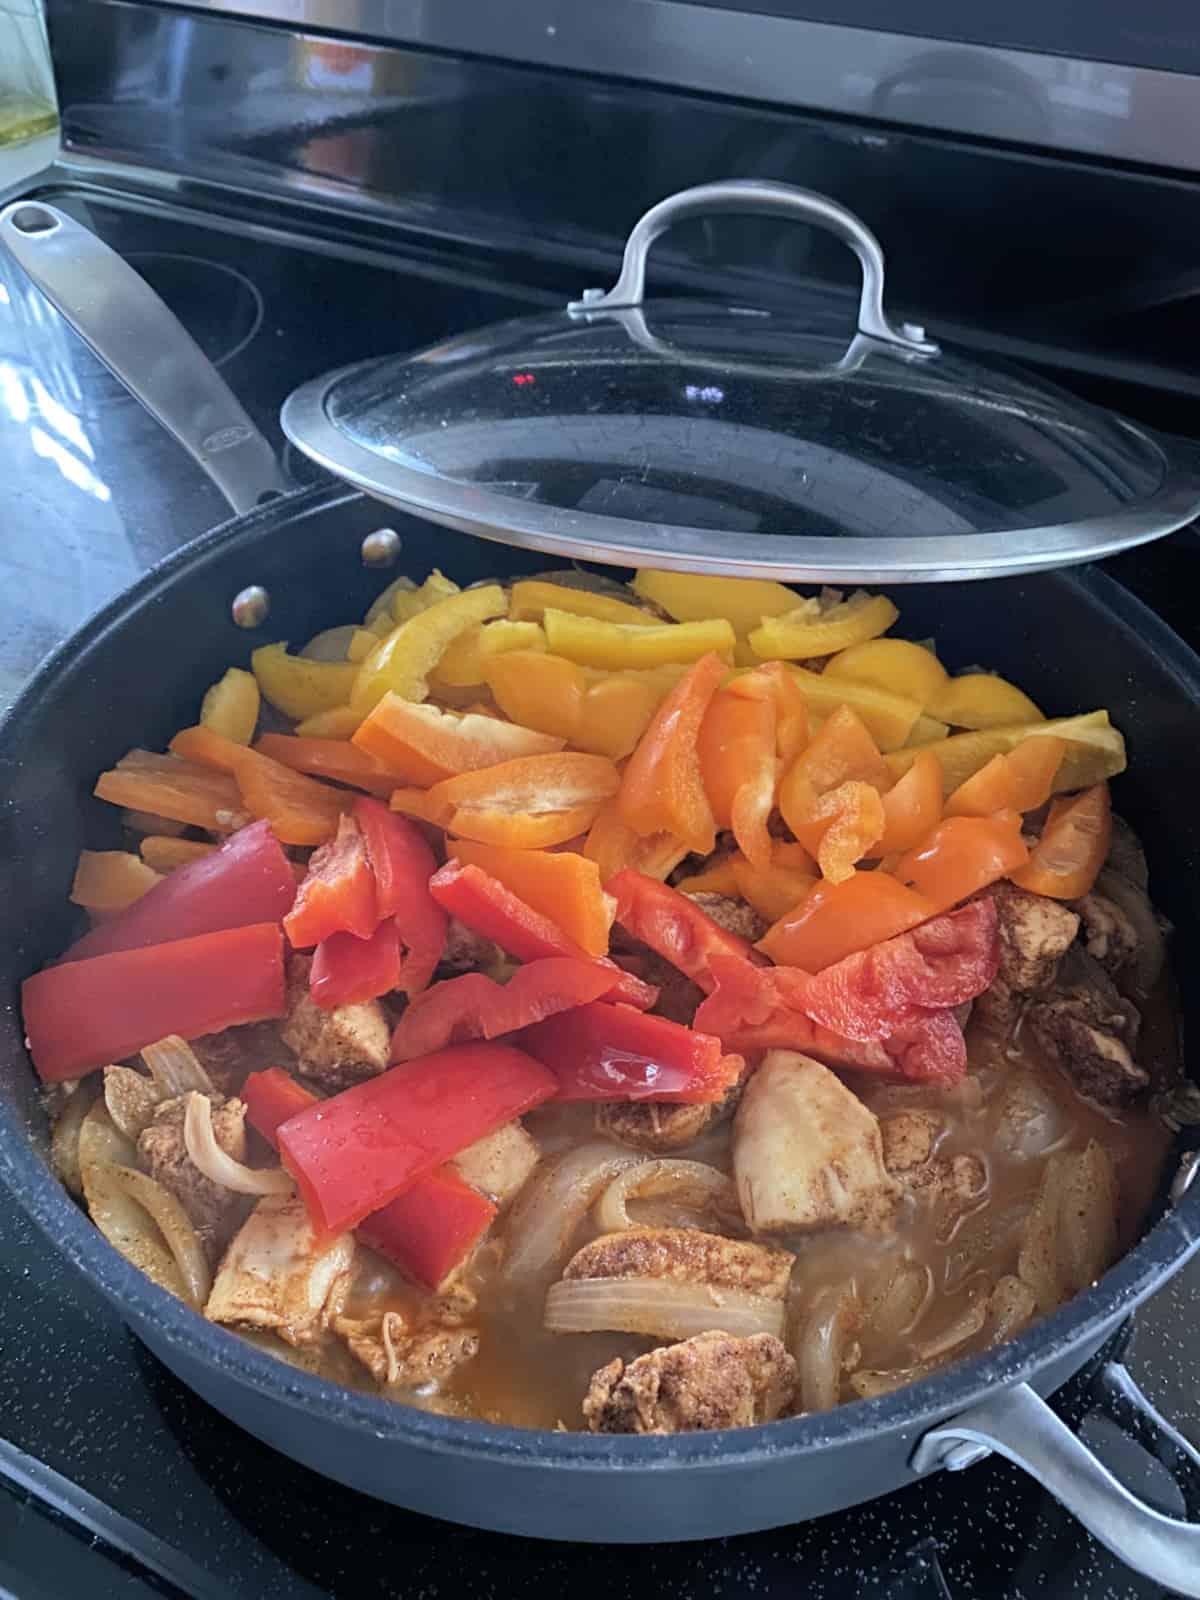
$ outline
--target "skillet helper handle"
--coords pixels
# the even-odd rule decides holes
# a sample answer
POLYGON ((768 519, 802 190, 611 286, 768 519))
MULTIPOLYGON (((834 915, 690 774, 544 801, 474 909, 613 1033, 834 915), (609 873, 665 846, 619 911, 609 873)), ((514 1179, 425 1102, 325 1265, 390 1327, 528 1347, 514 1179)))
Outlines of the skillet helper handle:
MULTIPOLYGON (((1186 1522, 1156 1511, 1124 1487, 1032 1388, 1023 1384, 967 1410, 923 1436, 911 1460, 919 1474, 940 1466, 954 1471, 968 1466, 994 1451, 1025 1470, 1064 1505, 1092 1535, 1132 1569, 1181 1596, 1200 1597, 1200 1522, 1186 1522)), ((1156 1411, 1121 1365, 1109 1362, 1095 1380, 1094 1403, 1168 1469, 1182 1489, 1189 1509, 1200 1506, 1200 1453, 1156 1411)))
POLYGON ((884 260, 880 243, 858 216, 830 198, 792 185, 762 180, 728 180, 689 188, 661 201, 642 216, 627 239, 619 281, 606 294, 593 290, 567 308, 573 314, 635 308, 644 304, 646 260, 652 243, 679 221, 724 213, 766 214, 821 226, 852 248, 862 268, 862 286, 857 323, 858 333, 913 355, 936 355, 939 346, 925 338, 924 330, 908 323, 895 328, 883 308, 884 260))
POLYGON ((0 213, 0 240, 21 268, 98 357, 175 439, 189 452, 240 515, 290 488, 273 450, 215 368, 164 303, 132 267, 88 229, 46 203, 26 200, 11 204, 0 213))

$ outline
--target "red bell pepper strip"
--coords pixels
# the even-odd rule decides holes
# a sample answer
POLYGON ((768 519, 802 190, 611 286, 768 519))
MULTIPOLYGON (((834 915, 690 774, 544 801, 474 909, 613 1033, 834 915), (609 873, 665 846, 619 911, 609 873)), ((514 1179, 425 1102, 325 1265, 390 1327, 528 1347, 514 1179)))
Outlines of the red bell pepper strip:
MULTIPOLYGON (((516 960, 531 961, 553 957, 591 960, 586 951, 560 929, 555 922, 534 909, 481 868, 452 860, 437 872, 428 885, 431 893, 440 906, 467 926, 491 940, 516 960)), ((632 975, 618 970, 620 982, 609 997, 647 1011, 658 999, 658 990, 632 975)), ((597 958, 600 966, 612 968, 607 958, 597 958)))
POLYGON ((702 908, 672 887, 631 869, 622 870, 607 882, 605 889, 617 902, 616 920, 636 939, 649 946, 708 993, 715 987, 708 963, 714 955, 737 958, 755 965, 763 960, 747 940, 722 928, 702 908))
POLYGON ((119 951, 140 948, 258 923, 280 921, 290 910, 297 890, 291 865, 265 820, 240 829, 213 853, 175 870, 131 905, 76 941, 60 959, 65 963, 89 959, 119 951))
POLYGON ((348 933, 333 933, 321 941, 314 952, 309 981, 310 994, 316 1004, 325 1009, 372 1000, 401 987, 403 961, 400 938, 395 919, 390 918, 381 923, 369 938, 363 939, 348 933))
POLYGON ((24 1025, 35 1067, 45 1081, 64 1081, 126 1057, 171 1034, 190 1039, 237 1025, 281 1016, 286 1009, 282 934, 276 921, 108 954, 51 967, 25 980, 22 989, 24 1025))
POLYGON ((342 932, 369 939, 380 919, 377 907, 376 882, 361 831, 353 817, 341 815, 334 839, 314 850, 291 912, 284 918, 284 928, 292 945, 300 949, 312 947, 332 934, 342 932))
MULTIPOLYGON (((472 1249, 497 1214, 497 1206, 465 1182, 450 1166, 432 1171, 357 1227, 356 1238, 387 1258, 418 1283, 435 1290, 472 1249)), ((277 1130, 280 1124, 319 1099, 278 1066, 249 1076, 241 1091, 250 1124, 277 1150, 277 1130)))
POLYGON ((740 1056, 724 1054, 719 1040, 661 1017, 648 1015, 622 1005, 594 1003, 565 1012, 524 1031, 520 1044, 553 1071, 558 1083, 557 1099, 564 1101, 637 1100, 690 1103, 719 1102, 741 1074, 744 1064, 740 1056))
POLYGON ((500 985, 482 973, 470 973, 434 985, 410 1003, 393 1032, 390 1058, 395 1062, 411 1060, 455 1044, 479 1038, 494 1039, 538 1023, 547 1017, 610 995, 623 976, 618 969, 601 967, 598 961, 548 957, 519 968, 508 982, 500 985))
POLYGON ((294 1175, 315 1227, 326 1233, 349 1230, 448 1159, 504 1123, 553 1097, 558 1086, 553 1075, 524 1051, 499 1043, 477 1043, 452 1048, 390 1070, 297 1114, 278 1128, 279 1149, 286 1169, 294 1175))
POLYGON ((445 948, 448 916, 431 894, 430 881, 438 867, 433 852, 419 828, 408 819, 393 813, 376 799, 360 798, 354 804, 354 817, 362 833, 376 885, 377 907, 379 918, 394 918, 405 951, 396 987, 412 997, 427 987, 445 948))

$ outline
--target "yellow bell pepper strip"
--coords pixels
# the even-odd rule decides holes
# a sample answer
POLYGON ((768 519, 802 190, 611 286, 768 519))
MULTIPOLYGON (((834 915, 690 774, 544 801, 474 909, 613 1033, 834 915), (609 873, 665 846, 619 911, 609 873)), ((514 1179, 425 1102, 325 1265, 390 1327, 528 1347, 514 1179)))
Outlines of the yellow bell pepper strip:
POLYGON ((713 894, 736 899, 742 897, 736 873, 737 864, 746 862, 739 852, 729 852, 708 864, 699 872, 678 880, 675 886, 680 892, 691 895, 700 894, 713 894))
POLYGON ((929 744, 948 737, 950 732, 949 725, 922 713, 916 721, 905 743, 910 746, 919 746, 929 744))
POLYGON ((372 630, 368 628, 357 628, 351 638, 346 649, 346 660, 352 662, 359 663, 373 650, 379 641, 379 636, 372 630))
POLYGON ((602 885, 624 868, 632 868, 663 882, 689 853, 687 846, 671 834, 659 833, 642 836, 627 827, 620 817, 617 803, 613 801, 605 804, 591 825, 582 848, 585 856, 597 864, 602 885))
POLYGON ((504 885, 528 905, 548 917, 591 956, 606 956, 615 908, 612 898, 604 893, 598 863, 572 851, 510 850, 459 838, 450 845, 449 854, 463 864, 476 866, 504 885))
POLYGON ((995 756, 951 794, 944 805, 947 816, 988 816, 1003 811, 1029 812, 1040 808, 1050 798, 1055 777, 1065 751, 1065 742, 1060 738, 1051 736, 1025 740, 1007 754, 995 756))
POLYGON ((943 816, 942 771, 936 757, 926 751, 920 753, 907 773, 881 796, 885 830, 874 845, 874 853, 883 858, 908 850, 930 835, 943 816))
POLYGON ((121 910, 133 903, 162 880, 159 872, 151 868, 140 856, 122 851, 93 852, 85 850, 80 853, 69 898, 71 902, 93 912, 109 913, 121 910))
POLYGON ((813 862, 801 845, 775 840, 771 859, 766 867, 756 867, 738 855, 732 858, 731 869, 738 893, 767 922, 773 924, 795 910, 818 882, 813 862))
POLYGON ((841 705, 827 720, 805 748, 796 756, 784 773, 780 786, 779 803, 784 819, 794 834, 810 819, 812 798, 849 781, 861 781, 880 789, 889 788, 892 780, 889 770, 864 722, 852 708, 841 705))
POLYGON ((1030 855, 1021 835, 1021 816, 1015 812, 998 817, 947 817, 923 843, 903 855, 894 870, 894 879, 926 899, 938 914, 967 899, 1000 878, 1012 875, 1027 863, 1030 855))
POLYGON ((714 694, 699 730, 698 751, 703 783, 718 830, 732 829, 737 844, 748 860, 761 867, 769 861, 772 843, 767 824, 774 800, 776 778, 774 697, 759 698, 723 689, 714 694))
POLYGON ((849 955, 908 931, 934 914, 934 907, 923 896, 887 874, 872 870, 858 871, 840 883, 819 882, 797 907, 773 926, 757 945, 779 966, 800 967, 813 974, 849 955))
POLYGON ((924 708, 946 683, 949 675, 931 650, 908 640, 876 638, 849 647, 837 653, 825 664, 824 675, 832 678, 863 683, 917 700, 924 708))
POLYGON ((952 726, 973 730, 1043 721, 1044 714, 1020 689, 1002 677, 983 673, 972 673, 948 679, 923 707, 928 714, 952 726))
POLYGON ((126 809, 150 813, 169 820, 214 831, 227 832, 249 820, 238 785, 231 775, 199 764, 141 750, 132 750, 118 762, 117 767, 100 775, 92 792, 99 798, 126 809))
MULTIPOLYGON (((1127 763, 1124 738, 1111 724, 1106 709, 1071 717, 961 733, 923 747, 936 757, 942 769, 944 794, 949 795, 997 754, 1005 754, 1029 738, 1050 737, 1063 739, 1066 747, 1053 782, 1053 793, 1069 792, 1105 781, 1124 771, 1127 763)), ((884 757, 890 771, 897 778, 909 769, 921 751, 915 747, 894 750, 884 757)))
POLYGON ((257 751, 240 746, 200 726, 183 730, 171 741, 171 753, 234 775, 244 808, 253 816, 267 819, 280 843, 303 846, 322 844, 336 833, 340 816, 352 806, 355 797, 347 791, 334 789, 257 751))
POLYGON ((501 586, 493 584, 453 594, 398 625, 357 668, 357 674, 349 699, 356 711, 369 712, 389 690, 410 701, 424 701, 429 692, 428 677, 452 641, 478 624, 503 614, 507 605, 501 586))
POLYGON ((415 588, 398 587, 394 589, 390 602, 392 628, 383 629, 383 638, 397 625, 409 620, 443 601, 460 593, 460 585, 447 578, 435 568, 422 584, 415 588))
POLYGON ((729 622, 738 636, 744 636, 768 617, 774 617, 793 610, 800 598, 795 591, 769 580, 727 578, 645 569, 637 571, 631 587, 641 597, 659 606, 678 622, 693 622, 722 617, 729 622))
POLYGON ((716 824, 704 787, 697 740, 703 719, 724 675, 724 665, 716 654, 708 653, 697 662, 659 706, 625 768, 620 784, 619 811, 623 823, 641 835, 668 833, 699 855, 710 854, 715 844, 716 824))
POLYGON ((351 746, 371 757, 399 781, 426 787, 458 774, 498 765, 521 757, 550 754, 563 749, 564 740, 492 717, 473 714, 457 715, 428 704, 416 703, 386 692, 352 737, 351 746))
POLYGON ((218 847, 214 844, 166 835, 147 835, 141 840, 139 848, 143 861, 157 873, 165 874, 210 854, 218 847))
POLYGON ((299 722, 295 730, 298 737, 305 737, 349 740, 363 720, 363 714, 346 705, 318 713, 299 722))
POLYGON ((252 669, 263 697, 281 713, 298 721, 349 703, 360 667, 353 662, 326 662, 289 654, 285 642, 261 647, 253 652, 251 659, 252 669))
POLYGON ((431 675, 431 682, 435 688, 478 688, 486 682, 482 663, 487 656, 512 651, 544 651, 546 647, 545 633, 536 622, 517 622, 500 619, 472 629, 453 641, 445 652, 431 675))
POLYGON ((793 785, 788 823, 800 844, 815 858, 824 878, 832 882, 840 882, 851 876, 857 863, 873 853, 883 833, 885 824, 882 801, 877 789, 868 783, 852 779, 820 794, 811 791, 806 805, 798 808, 799 790, 793 785))
POLYGON ((598 673, 559 656, 524 649, 485 658, 483 668, 486 682, 502 712, 517 724, 562 738, 579 750, 620 760, 632 752, 659 704, 686 669, 676 665, 638 672, 598 673))
POLYGON ((684 624, 656 622, 648 626, 614 623, 548 608, 543 619, 549 650, 585 666, 609 670, 652 668, 671 663, 690 663, 713 651, 731 661, 735 638, 730 624, 723 619, 684 624))
POLYGON ((885 596, 857 591, 847 599, 827 605, 817 598, 803 600, 793 610, 778 616, 765 618, 749 635, 750 646, 761 658, 798 660, 826 656, 884 634, 899 617, 898 608, 885 596))
POLYGON ((808 706, 810 716, 828 717, 842 705, 850 706, 859 716, 882 751, 898 749, 906 743, 921 712, 920 703, 915 699, 880 689, 872 685, 845 679, 828 678, 825 673, 817 673, 791 665, 787 670, 792 674, 808 706))
POLYGON ((510 598, 509 615, 514 622, 541 621, 547 609, 554 609, 579 616, 638 627, 659 625, 659 618, 642 608, 611 596, 543 580, 520 580, 513 584, 510 598))
POLYGON ((1090 892, 1108 855, 1112 838, 1112 817, 1107 783, 1099 783, 1077 795, 1057 800, 1051 810, 1041 836, 1026 865, 1012 873, 1013 881, 1028 891, 1058 899, 1076 899, 1090 892))
POLYGON ((258 718, 261 698, 258 684, 253 674, 237 668, 231 668, 206 692, 201 705, 200 722, 240 744, 247 745, 252 741, 258 718))

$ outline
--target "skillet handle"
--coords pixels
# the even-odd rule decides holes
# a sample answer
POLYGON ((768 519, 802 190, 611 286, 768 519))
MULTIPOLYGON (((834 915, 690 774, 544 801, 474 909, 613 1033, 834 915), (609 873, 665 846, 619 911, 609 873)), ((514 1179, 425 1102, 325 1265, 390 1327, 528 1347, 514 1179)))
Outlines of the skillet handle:
MULTIPOLYGON (((1098 1540, 1135 1571, 1181 1595, 1200 1598, 1200 1522, 1187 1522, 1159 1513, 1125 1488, 1030 1386, 1023 1384, 966 1411, 922 1437, 910 1461, 919 1474, 940 1466, 959 1471, 995 1451, 1023 1469, 1054 1495, 1098 1540)), ((1200 1513, 1200 1453, 1153 1408, 1122 1365, 1109 1362, 1098 1376, 1093 1396, 1099 1407, 1170 1471, 1184 1493, 1189 1512, 1200 1513)))
POLYGON ((214 367, 165 304, 131 266, 87 228, 44 202, 25 200, 10 205, 0 213, 0 240, 21 268, 112 373, 195 459, 238 513, 247 512, 266 499, 286 493, 290 489, 272 449, 214 367))

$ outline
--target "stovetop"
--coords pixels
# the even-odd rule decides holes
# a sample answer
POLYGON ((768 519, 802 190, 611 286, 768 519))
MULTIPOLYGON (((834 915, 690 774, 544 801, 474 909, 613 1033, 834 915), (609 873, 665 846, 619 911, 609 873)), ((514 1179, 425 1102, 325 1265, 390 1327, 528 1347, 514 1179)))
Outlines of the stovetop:
MULTIPOLYGON (((68 1271, 17 1210, 0 1209, 0 1590, 27 1599, 70 1594, 253 1597, 500 1595, 534 1586, 610 1596, 801 1596, 825 1600, 852 1594, 921 1600, 1072 1594, 1143 1600, 1164 1592, 1130 1575, 1031 1482, 999 1460, 926 1481, 885 1500, 799 1527, 702 1545, 637 1548, 540 1544, 452 1527, 360 1498, 276 1456, 193 1397, 134 1340, 111 1309, 68 1271)), ((0 705, 8 702, 40 658, 101 603, 166 553, 226 517, 228 509, 200 471, 147 417, 10 265, 0 258, 0 459, 4 464, 0 541, 0 705)), ((391 260, 312 247, 262 223, 225 228, 218 219, 77 187, 42 193, 90 225, 145 273, 222 371, 258 424, 279 446, 278 405, 298 380, 388 346, 399 349, 568 297, 576 283, 548 286, 544 263, 531 286, 502 280, 454 257, 391 260)), ((1200 1299, 1200 1257, 1139 1312, 1124 1358, 1152 1399, 1193 1439, 1200 1440, 1200 1349, 1190 1337, 1200 1299)), ((1190 532, 1113 564, 1118 575, 1199 644, 1187 590, 1198 552, 1190 532)), ((1165 1510, 1179 1512, 1178 1491, 1105 1424, 1084 1418, 1085 1392, 1078 1381, 1059 1403, 1075 1409, 1080 1431, 1133 1486, 1165 1510)), ((315 472, 289 453, 285 462, 299 483, 315 472)))

